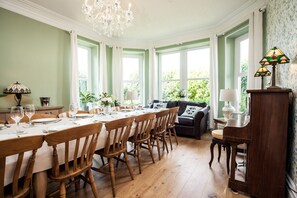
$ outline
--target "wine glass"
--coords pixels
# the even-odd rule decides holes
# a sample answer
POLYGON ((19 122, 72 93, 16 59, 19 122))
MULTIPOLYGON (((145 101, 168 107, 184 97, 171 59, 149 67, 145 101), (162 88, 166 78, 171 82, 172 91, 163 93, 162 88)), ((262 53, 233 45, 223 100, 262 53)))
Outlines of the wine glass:
POLYGON ((29 126, 32 126, 32 122, 31 119, 32 117, 35 113, 35 108, 34 104, 28 104, 30 105, 26 105, 25 108, 25 114, 29 119, 29 126))
POLYGON ((74 118, 75 119, 77 111, 78 111, 78 107, 77 103, 71 103, 69 106, 69 116, 70 118, 74 118))
POLYGON ((19 133, 23 133, 22 132, 19 127, 19 123, 20 121, 24 116, 24 111, 22 106, 13 106, 12 108, 11 106, 10 116, 15 122, 17 126, 16 131, 17 135, 19 133))

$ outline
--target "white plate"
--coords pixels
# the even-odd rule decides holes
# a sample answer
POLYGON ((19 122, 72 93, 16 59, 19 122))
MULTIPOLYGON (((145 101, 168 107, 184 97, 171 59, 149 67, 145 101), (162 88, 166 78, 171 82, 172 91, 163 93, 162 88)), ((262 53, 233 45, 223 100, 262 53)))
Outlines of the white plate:
POLYGON ((57 118, 39 118, 41 119, 36 119, 32 120, 32 123, 43 123, 54 122, 58 120, 57 118))
POLYGON ((92 117, 94 115, 90 114, 76 114, 76 117, 79 118, 92 117))

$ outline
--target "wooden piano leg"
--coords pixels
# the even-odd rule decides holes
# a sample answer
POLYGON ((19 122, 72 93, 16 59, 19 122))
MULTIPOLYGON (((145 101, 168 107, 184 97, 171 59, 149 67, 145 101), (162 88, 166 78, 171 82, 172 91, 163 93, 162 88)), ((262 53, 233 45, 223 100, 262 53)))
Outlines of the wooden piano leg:
POLYGON ((236 152, 237 144, 231 144, 232 149, 231 164, 231 170, 230 179, 234 181, 235 180, 235 176, 236 162, 236 152))

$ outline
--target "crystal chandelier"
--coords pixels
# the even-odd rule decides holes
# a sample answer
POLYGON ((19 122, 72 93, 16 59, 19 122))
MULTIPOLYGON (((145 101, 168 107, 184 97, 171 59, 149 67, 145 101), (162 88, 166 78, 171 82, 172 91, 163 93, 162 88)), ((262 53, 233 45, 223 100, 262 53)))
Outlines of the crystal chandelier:
POLYGON ((87 21, 93 24, 94 30, 108 37, 116 36, 120 36, 123 34, 123 30, 131 25, 133 20, 133 14, 131 10, 131 2, 127 10, 122 9, 120 2, 120 0, 84 0, 82 7, 82 11, 86 16, 87 21))

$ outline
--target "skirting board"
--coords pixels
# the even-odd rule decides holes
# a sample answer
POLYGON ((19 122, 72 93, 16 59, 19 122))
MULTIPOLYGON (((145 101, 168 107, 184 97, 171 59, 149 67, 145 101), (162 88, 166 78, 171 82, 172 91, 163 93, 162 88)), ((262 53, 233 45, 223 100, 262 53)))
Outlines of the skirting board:
POLYGON ((297 198, 297 186, 294 182, 289 175, 288 173, 286 176, 286 185, 288 198, 297 198))

